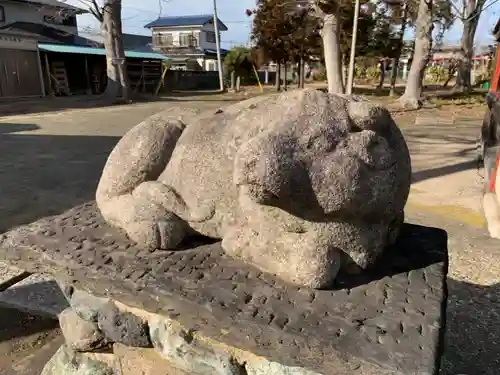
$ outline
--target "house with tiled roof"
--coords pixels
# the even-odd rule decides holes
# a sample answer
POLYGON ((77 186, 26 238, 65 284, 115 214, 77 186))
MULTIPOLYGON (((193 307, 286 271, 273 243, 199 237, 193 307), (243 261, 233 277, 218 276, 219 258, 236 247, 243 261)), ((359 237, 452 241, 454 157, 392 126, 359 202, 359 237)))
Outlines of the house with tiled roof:
MULTIPOLYGON (((207 14, 205 15, 173 16, 169 17, 161 17, 153 21, 144 26, 152 31, 152 46, 153 50, 168 57, 172 65, 172 69, 217 71, 216 39, 215 34, 214 20, 212 15, 207 14)), ((219 33, 228 30, 227 26, 219 19, 218 24, 219 33)), ((228 51, 221 48, 221 55, 225 56, 228 51)))
MULTIPOLYGON (((88 4, 81 2, 86 9, 69 5, 63 0, 0 0, 0 68, 0 98, 35 97, 49 95, 100 94, 104 91, 107 81, 106 52, 99 38, 88 38, 78 32, 77 16, 88 13, 88 4)), ((136 91, 147 92, 155 92, 162 77, 164 56, 156 53, 152 53, 150 36, 123 34, 123 41, 129 78, 136 91)))
POLYGON ((0 30, 21 34, 28 35, 42 42, 83 45, 88 45, 88 41, 78 35, 77 20, 77 15, 88 13, 87 10, 76 7, 57 0, 0 0, 0 30))

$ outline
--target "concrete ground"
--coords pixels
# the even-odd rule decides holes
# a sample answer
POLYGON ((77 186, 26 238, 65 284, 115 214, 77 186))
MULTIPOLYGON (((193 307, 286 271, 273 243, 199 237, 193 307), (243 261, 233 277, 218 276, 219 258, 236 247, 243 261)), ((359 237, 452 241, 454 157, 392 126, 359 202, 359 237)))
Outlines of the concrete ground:
MULTIPOLYGON (((485 237, 479 210, 479 202, 482 180, 475 161, 476 141, 484 109, 478 106, 450 111, 449 108, 421 111, 406 115, 395 115, 411 149, 414 181, 407 211, 407 221, 447 229, 449 237, 450 261, 447 347, 443 373, 452 375, 463 374, 498 374, 500 366, 500 248, 497 242, 485 237)), ((122 134, 148 116, 173 106, 201 106, 214 109, 228 104, 237 98, 219 95, 121 106, 70 109, 0 117, 0 232, 47 215, 59 213, 75 205, 92 199, 100 173, 107 156, 122 134)), ((22 333, 23 343, 18 343, 10 336, 2 336, 2 325, 11 320, 1 318, 12 314, 12 321, 19 318, 7 310, 0 310, 0 341, 0 350, 15 358, 29 352, 31 356, 44 355, 50 352, 46 345, 32 345, 41 337, 22 333), (27 348, 25 353, 18 347, 27 348)), ((13 300, 23 298, 20 287, 13 285, 0 294, 0 300, 13 300)), ((5 374, 30 375, 37 373, 15 371, 16 365, 6 365, 5 374)), ((57 329, 51 328, 48 343, 59 340, 57 329)), ((25 290, 34 287, 24 284, 25 290)), ((0 375, 4 363, 0 362, 0 375)))

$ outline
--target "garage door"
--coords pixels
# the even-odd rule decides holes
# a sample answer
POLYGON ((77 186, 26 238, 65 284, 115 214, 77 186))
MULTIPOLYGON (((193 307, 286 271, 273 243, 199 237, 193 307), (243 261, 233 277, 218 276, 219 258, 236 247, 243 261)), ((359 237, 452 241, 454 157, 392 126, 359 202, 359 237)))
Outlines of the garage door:
POLYGON ((12 49, 0 49, 0 97, 10 97, 33 96, 42 95, 42 92, 39 73, 38 56, 37 51, 31 51, 12 49))

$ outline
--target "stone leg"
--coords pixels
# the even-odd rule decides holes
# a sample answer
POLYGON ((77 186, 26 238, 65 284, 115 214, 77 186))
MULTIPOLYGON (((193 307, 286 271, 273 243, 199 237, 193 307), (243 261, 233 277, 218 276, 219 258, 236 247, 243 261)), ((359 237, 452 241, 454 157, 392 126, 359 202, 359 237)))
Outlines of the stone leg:
POLYGON ((124 230, 132 240, 149 249, 175 249, 190 231, 189 225, 178 215, 185 212, 185 206, 181 199, 167 186, 155 181, 141 183, 131 194, 126 194, 112 198, 100 204, 101 213, 106 221, 124 230))

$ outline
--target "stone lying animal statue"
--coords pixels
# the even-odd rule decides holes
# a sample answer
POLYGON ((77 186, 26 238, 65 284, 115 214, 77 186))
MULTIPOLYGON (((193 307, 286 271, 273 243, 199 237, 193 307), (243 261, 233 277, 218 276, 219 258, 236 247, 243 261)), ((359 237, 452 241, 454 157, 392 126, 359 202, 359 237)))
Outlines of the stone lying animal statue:
POLYGON ((499 100, 495 92, 489 92, 486 97, 486 102, 488 106, 481 128, 480 147, 480 153, 479 158, 484 162, 484 187, 482 199, 482 207, 486 225, 490 237, 500 240, 500 143, 500 134, 499 111, 500 105, 499 100))
POLYGON ((170 111, 144 121, 126 134, 110 154, 97 190, 97 204, 105 220, 110 224, 124 230, 131 239, 150 249, 174 249, 189 235, 200 234, 221 240, 225 252, 289 282, 314 288, 323 288, 331 285, 341 267, 363 269, 373 264, 386 246, 395 240, 404 215, 403 211, 408 196, 411 177, 411 164, 408 148, 400 131, 386 109, 357 99, 307 89, 249 99, 230 106, 223 111, 196 114, 191 111, 180 116, 170 111))

